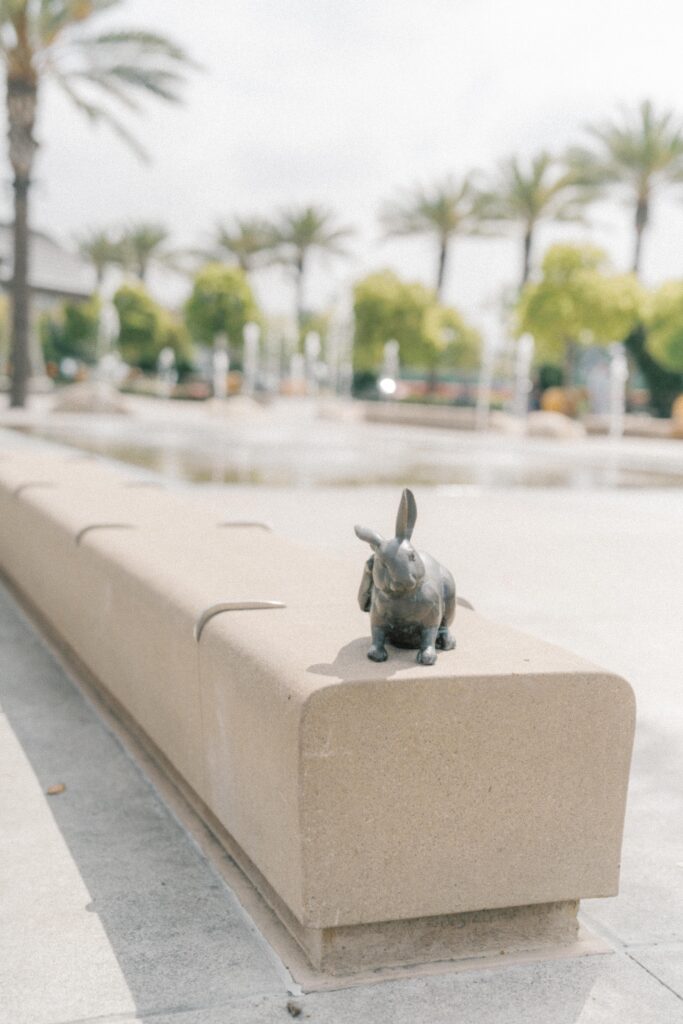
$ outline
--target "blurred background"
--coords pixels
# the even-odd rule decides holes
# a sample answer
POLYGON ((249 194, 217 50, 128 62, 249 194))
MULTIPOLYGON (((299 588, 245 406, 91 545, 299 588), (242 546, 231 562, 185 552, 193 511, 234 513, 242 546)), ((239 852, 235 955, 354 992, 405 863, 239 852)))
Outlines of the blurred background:
POLYGON ((678 486, 683 476, 678 440, 683 434, 683 111, 679 97, 678 9, 671 1, 590 4, 580 0, 568 9, 526 0, 513 5, 427 0, 419 6, 375 0, 340 6, 323 0, 245 2, 133 0, 9 0, 0 15, 7 87, 4 213, 0 227, 0 414, 5 425, 198 481, 294 484, 398 482, 495 486, 678 486))

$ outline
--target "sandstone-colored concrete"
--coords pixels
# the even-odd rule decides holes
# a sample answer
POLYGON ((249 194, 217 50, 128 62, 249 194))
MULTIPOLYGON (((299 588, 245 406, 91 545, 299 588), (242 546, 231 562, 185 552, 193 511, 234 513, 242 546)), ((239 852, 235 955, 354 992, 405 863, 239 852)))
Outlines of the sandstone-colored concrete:
POLYGON ((0 468, 0 501, 2 565, 61 637, 68 643, 113 696, 122 703, 195 790, 202 792, 202 757, 195 639, 191 625, 204 608, 202 589, 188 609, 182 600, 182 576, 172 569, 188 537, 204 538, 209 550, 214 532, 218 540, 213 554, 235 542, 235 531, 220 528, 217 513, 176 496, 172 501, 162 488, 126 486, 140 479, 96 461, 56 456, 25 456, 11 452, 0 468), (133 554, 132 564, 146 567, 141 580, 124 556, 128 547, 134 552, 155 551, 151 560, 133 554), (111 558, 107 555, 106 534, 122 532, 125 536, 111 558), (155 577, 160 587, 157 597, 149 579, 155 577), (163 583, 164 568, 171 568, 169 583, 163 583))
POLYGON ((634 718, 633 696, 627 684, 550 645, 493 624, 462 607, 456 619, 457 651, 428 668, 416 665, 413 651, 392 651, 390 660, 380 666, 365 660, 366 627, 362 614, 329 605, 311 611, 307 605, 290 603, 284 611, 218 617, 206 626, 200 647, 202 702, 213 713, 204 717, 209 804, 305 927, 319 928, 574 899, 590 894, 609 895, 617 891, 621 836, 634 718), (269 825, 275 815, 280 844, 270 842, 269 825), (227 778, 220 777, 221 764, 231 764, 227 778))
POLYGON ((393 650, 383 665, 367 661, 368 623, 354 601, 361 564, 347 564, 259 529, 218 527, 215 511, 161 490, 124 486, 117 471, 56 459, 30 465, 12 457, 0 461, 0 564, 201 801, 209 819, 316 964, 340 972, 432 956, 476 955, 501 941, 522 949, 560 936, 581 897, 611 895, 617 891, 622 828, 634 721, 633 695, 626 682, 548 644, 489 622, 460 607, 454 625, 459 647, 429 667, 416 665, 414 652, 393 650), (194 626, 213 604, 277 600, 284 608, 227 611, 207 620, 198 643, 194 626), (48 486, 16 488, 42 479, 48 486))
POLYGON ((0 509, 2 513, 2 561, 5 569, 47 619, 201 797, 205 797, 195 626, 206 609, 221 602, 276 597, 281 583, 297 590, 315 575, 319 565, 313 551, 294 549, 287 561, 280 558, 282 540, 248 526, 225 529, 229 511, 219 516, 214 507, 170 496, 162 489, 124 486, 131 477, 101 464, 50 457, 15 457, 13 452, 0 473, 0 509), (16 488, 26 481, 42 481, 51 485, 30 487, 16 495, 16 488), (127 524, 131 529, 106 528, 106 524, 127 524))
MULTIPOLYGON (((177 731, 196 719, 191 746, 197 747, 200 715, 210 724, 216 716, 215 708, 199 706, 200 654, 207 636, 222 619, 231 618, 238 626, 246 620, 260 624, 260 642, 264 645, 273 617, 283 614, 283 609, 238 611, 220 614, 206 624, 199 645, 195 639, 195 628, 206 609, 218 604, 276 600, 291 608, 311 599, 311 582, 321 567, 317 553, 292 544, 264 531, 245 528, 208 530, 188 523, 185 535, 160 535, 149 530, 92 532, 87 541, 88 550, 101 561, 110 583, 107 614, 89 625, 80 643, 98 667, 96 672, 177 768, 177 731), (164 717, 173 714, 173 732, 168 736, 164 717), (117 621, 117 631, 111 631, 110 621, 117 621), (125 637, 125 649, 121 649, 120 636, 125 637), (127 670, 121 673, 122 660, 127 670)), ((232 793, 240 784, 231 780, 230 758, 216 769, 217 778, 204 780, 204 772, 196 771, 188 781, 211 808, 211 792, 226 790, 232 793)), ((237 643, 227 654, 229 664, 252 656, 237 643)), ((281 686, 275 685, 280 700, 271 709, 276 722, 280 716, 281 686)), ((242 778, 242 772, 235 766, 235 778, 242 778)), ((248 774, 243 780, 248 792, 250 785, 248 774)), ((204 741, 204 763, 208 760, 204 741)), ((287 643, 297 642, 290 634, 287 643)))

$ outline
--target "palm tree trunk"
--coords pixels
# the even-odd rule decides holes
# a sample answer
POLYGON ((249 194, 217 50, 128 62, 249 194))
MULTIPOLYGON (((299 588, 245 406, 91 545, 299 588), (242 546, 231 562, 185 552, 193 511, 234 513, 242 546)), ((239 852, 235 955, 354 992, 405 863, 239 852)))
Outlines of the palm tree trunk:
POLYGON ((520 291, 523 289, 529 277, 531 265, 531 256, 533 237, 533 229, 530 225, 525 231, 523 243, 523 266, 520 284, 520 291))
POLYGON ((33 135, 37 102, 37 85, 35 81, 27 81, 26 77, 15 78, 9 76, 7 83, 7 98, 9 149, 10 160, 14 173, 14 263, 12 285, 12 319, 11 378, 10 401, 12 407, 21 407, 25 405, 30 374, 29 341, 30 319, 29 260, 29 193, 31 181, 31 172, 36 145, 33 135))
POLYGON ((304 282, 305 260, 305 253, 301 252, 298 257, 295 264, 295 294, 297 322, 300 333, 301 332, 304 320, 304 282))
POLYGON ((449 240, 447 236, 443 236, 440 240, 440 244, 437 273, 436 292, 437 300, 441 301, 446 269, 448 258, 448 252, 449 240))
POLYGON ((633 273, 638 276, 640 269, 643 235, 648 222, 649 216, 648 199, 645 197, 639 197, 637 202, 635 220, 635 239, 633 265, 633 273))
POLYGON ((14 177, 14 229, 13 233, 14 269, 12 284, 12 338, 10 403, 12 407, 21 407, 25 405, 31 369, 29 356, 30 298, 28 279, 28 204, 29 180, 22 177, 14 177))

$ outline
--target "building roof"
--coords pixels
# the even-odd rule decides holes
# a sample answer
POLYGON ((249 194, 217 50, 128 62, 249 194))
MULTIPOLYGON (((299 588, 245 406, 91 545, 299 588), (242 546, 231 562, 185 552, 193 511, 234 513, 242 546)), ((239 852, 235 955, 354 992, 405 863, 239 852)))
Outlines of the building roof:
MULTIPOLYGON (((73 298, 85 298, 91 295, 95 289, 96 283, 94 270, 76 254, 65 249, 52 237, 41 231, 31 230, 30 235, 31 242, 29 279, 32 290, 60 297, 73 298)), ((13 271, 13 228, 11 224, 0 223, 0 285, 7 287, 11 282, 13 271)))

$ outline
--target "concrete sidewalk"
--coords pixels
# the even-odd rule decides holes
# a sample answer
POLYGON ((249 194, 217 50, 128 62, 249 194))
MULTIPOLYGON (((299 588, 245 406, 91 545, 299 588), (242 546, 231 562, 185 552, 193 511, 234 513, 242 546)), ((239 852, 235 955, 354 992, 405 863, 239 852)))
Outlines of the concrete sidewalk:
MULTIPOLYGON (((584 919, 615 948, 609 955, 408 979, 296 997, 305 1018, 323 1024, 354 1022, 517 1024, 666 1024, 683 1021, 683 736, 680 595, 682 501, 679 493, 494 493, 483 495, 424 489, 415 539, 454 567, 461 591, 485 614, 552 639, 627 676, 637 690, 639 719, 626 829, 621 896, 584 904, 584 919)), ((290 1020, 287 1004, 297 989, 238 903, 89 704, 82 697, 4 589, 0 590, 0 1024, 127 1024, 136 1020, 159 1024, 240 1024, 290 1020), (48 786, 64 782, 65 792, 47 797, 48 786)), ((360 519, 381 530, 391 528, 396 498, 392 488, 299 492, 223 487, 211 496, 220 508, 270 519, 278 530, 358 559, 359 573, 365 553, 348 525, 360 519)))

